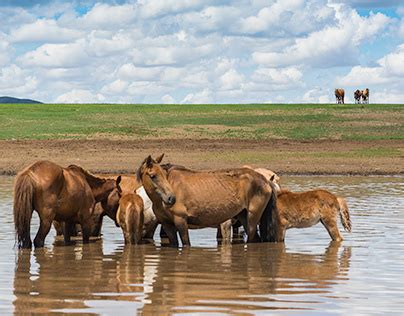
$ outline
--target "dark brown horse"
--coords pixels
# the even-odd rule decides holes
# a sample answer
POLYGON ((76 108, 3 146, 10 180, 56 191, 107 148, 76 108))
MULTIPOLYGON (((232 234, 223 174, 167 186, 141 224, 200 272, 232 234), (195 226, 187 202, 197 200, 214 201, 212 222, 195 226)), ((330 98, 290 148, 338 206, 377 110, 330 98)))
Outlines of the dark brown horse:
MULTIPOLYGON (((194 171, 181 167, 164 168, 160 165, 163 155, 155 160, 148 156, 137 170, 137 174, 153 204, 153 210, 157 218, 162 224, 172 245, 178 246, 177 230, 179 232, 183 246, 190 246, 188 228, 218 227, 222 223, 236 216, 243 211, 246 213, 248 242, 255 241, 257 226, 263 214, 269 219, 272 208, 276 206, 276 195, 270 183, 260 174, 248 168, 210 171, 194 171)), ((266 235, 268 229, 266 222, 262 221, 262 234, 266 235)))
POLYGON ((360 104, 361 103, 362 91, 358 89, 354 92, 354 96, 355 102, 356 104, 360 104))
POLYGON ((96 177, 78 166, 71 165, 67 169, 49 161, 38 161, 27 167, 16 176, 14 188, 14 223, 19 248, 31 248, 32 244, 30 236, 30 224, 33 210, 38 213, 40 220, 40 226, 34 241, 34 247, 43 247, 45 238, 49 232, 53 220, 65 223, 65 241, 69 243, 71 227, 77 222, 81 224, 84 243, 88 242, 91 230, 94 224, 91 216, 96 202, 105 200, 114 187, 114 179, 109 180, 96 177))

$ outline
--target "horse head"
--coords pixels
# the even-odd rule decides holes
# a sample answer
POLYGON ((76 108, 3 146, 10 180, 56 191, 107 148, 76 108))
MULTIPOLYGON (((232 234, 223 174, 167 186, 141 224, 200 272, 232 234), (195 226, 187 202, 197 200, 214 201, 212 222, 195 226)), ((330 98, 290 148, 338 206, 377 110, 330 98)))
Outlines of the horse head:
POLYGON ((118 176, 114 182, 114 186, 112 190, 109 194, 107 198, 102 203, 102 207, 104 211, 107 216, 114 220, 116 226, 119 227, 116 220, 116 215, 119 205, 120 199, 122 195, 122 190, 120 186, 121 178, 122 180, 121 176, 118 176))
POLYGON ((154 160, 150 155, 146 158, 144 160, 141 165, 138 169, 136 174, 139 182, 140 180, 147 194, 148 194, 152 201, 157 198, 161 199, 164 204, 168 206, 174 205, 176 201, 176 197, 170 184, 167 178, 167 173, 160 164, 164 156, 164 153, 154 160))
POLYGON ((272 183, 272 186, 275 190, 277 194, 282 191, 281 187, 278 181, 277 180, 276 176, 278 175, 274 174, 270 177, 269 181, 272 183))

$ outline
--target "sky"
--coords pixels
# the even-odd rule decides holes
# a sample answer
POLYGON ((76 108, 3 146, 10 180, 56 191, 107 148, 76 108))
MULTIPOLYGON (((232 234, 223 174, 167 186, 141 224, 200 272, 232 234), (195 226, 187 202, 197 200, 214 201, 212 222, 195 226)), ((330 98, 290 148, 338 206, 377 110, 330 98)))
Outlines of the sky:
POLYGON ((0 95, 34 99, 48 103, 322 103, 335 102, 334 88, 345 88, 347 102, 353 102, 353 92, 357 89, 370 88, 370 103, 404 103, 404 1, 330 0, 215 0, 166 0, 110 1, 78 0, 69 2, 53 0, 34 1, 16 0, 0 0, 0 95))

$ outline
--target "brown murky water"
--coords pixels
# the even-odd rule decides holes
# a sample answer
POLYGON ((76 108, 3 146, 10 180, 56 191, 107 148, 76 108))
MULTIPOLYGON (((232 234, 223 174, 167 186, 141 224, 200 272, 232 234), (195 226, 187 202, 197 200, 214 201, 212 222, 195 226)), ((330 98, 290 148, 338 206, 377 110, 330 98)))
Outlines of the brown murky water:
MULTIPOLYGON (((0 315, 27 313, 64 313, 132 315, 136 313, 175 314, 189 313, 242 314, 290 313, 307 314, 401 314, 404 310, 404 185, 403 177, 287 177, 282 182, 295 191, 321 187, 347 198, 353 222, 353 233, 342 232, 346 240, 340 244, 331 243, 325 229, 320 225, 307 229, 287 231, 285 244, 260 244, 217 246, 214 229, 191 231, 192 248, 185 250, 161 247, 158 239, 155 244, 124 247, 120 231, 107 219, 103 230, 103 239, 84 246, 79 242, 74 246, 66 246, 55 240, 54 231, 47 237, 45 249, 29 251, 19 251, 14 248, 12 213, 12 178, 0 176, 0 315)), ((37 226, 37 218, 33 218, 33 226, 37 226)))

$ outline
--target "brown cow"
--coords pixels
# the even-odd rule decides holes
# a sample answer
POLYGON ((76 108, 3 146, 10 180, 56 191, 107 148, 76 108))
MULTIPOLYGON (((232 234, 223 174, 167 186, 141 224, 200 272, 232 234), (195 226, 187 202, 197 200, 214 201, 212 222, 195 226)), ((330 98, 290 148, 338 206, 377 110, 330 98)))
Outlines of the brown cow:
POLYGON ((337 104, 344 104, 344 99, 345 93, 344 89, 335 89, 335 95, 337 104))

